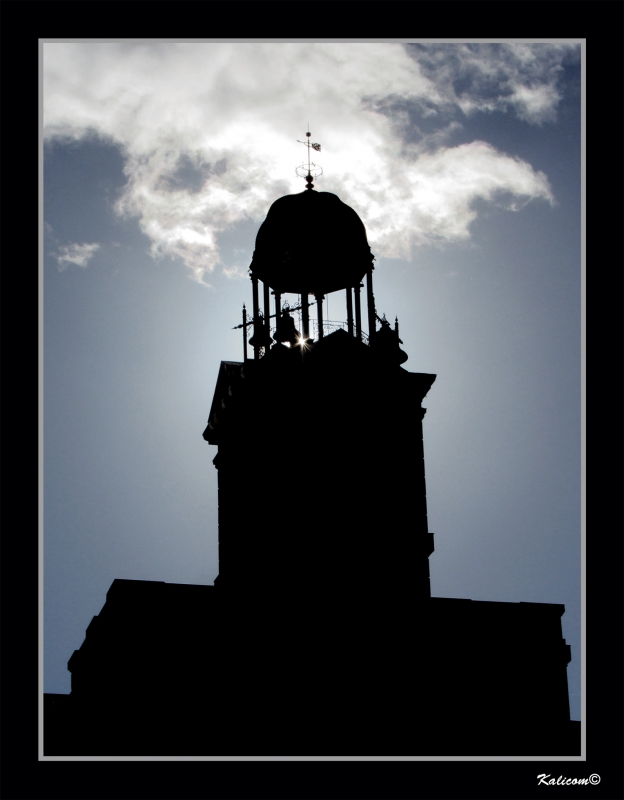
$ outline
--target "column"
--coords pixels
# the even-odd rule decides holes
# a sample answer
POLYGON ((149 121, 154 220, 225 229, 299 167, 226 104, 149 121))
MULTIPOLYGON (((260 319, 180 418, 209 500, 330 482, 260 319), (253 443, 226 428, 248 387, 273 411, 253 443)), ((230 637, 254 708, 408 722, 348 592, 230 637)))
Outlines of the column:
POLYGON ((353 332, 354 328, 353 323, 353 310, 352 295, 352 291, 351 287, 347 287, 346 292, 347 317, 348 331, 349 335, 353 337, 353 332))
POLYGON ((302 323, 302 335, 304 342, 307 342, 309 338, 309 301, 307 292, 302 292, 301 295, 302 323))
POLYGON ((259 360, 259 347, 258 343, 260 339, 259 303, 258 292, 258 279, 252 275, 253 301, 253 328, 254 332, 253 334, 255 343, 253 347, 254 351, 254 360, 259 360))
POLYGON ((368 314, 369 336, 369 343, 372 344, 375 335, 376 325, 376 317, 372 279, 372 266, 367 273, 367 298, 368 314))
POLYGON ((361 284, 358 280, 358 282, 354 288, 355 310, 355 317, 356 337, 360 342, 362 339, 361 316, 361 303, 360 292, 361 284))
POLYGON ((265 347, 265 353, 269 351, 271 338, 270 329, 270 320, 271 316, 270 307, 270 288, 267 282, 263 282, 264 297, 263 298, 265 330, 265 338, 266 342, 265 347))
POLYGON ((319 341, 324 335, 323 329, 323 325, 322 304, 324 297, 322 294, 315 295, 317 304, 317 315, 318 335, 319 341))

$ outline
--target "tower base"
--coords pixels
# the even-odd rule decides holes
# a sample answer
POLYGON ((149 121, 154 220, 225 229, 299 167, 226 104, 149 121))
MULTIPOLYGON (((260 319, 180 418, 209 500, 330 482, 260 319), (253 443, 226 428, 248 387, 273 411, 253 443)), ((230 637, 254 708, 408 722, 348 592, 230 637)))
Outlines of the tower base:
POLYGON ((371 592, 336 605, 333 597, 235 594, 214 587, 118 580, 110 588, 104 608, 89 626, 84 644, 71 658, 72 692, 69 696, 47 695, 44 707, 44 755, 166 756, 291 755, 511 756, 516 755, 557 756, 580 755, 580 724, 569 720, 566 665, 571 655, 561 635, 562 605, 494 603, 442 598, 408 601, 371 592))

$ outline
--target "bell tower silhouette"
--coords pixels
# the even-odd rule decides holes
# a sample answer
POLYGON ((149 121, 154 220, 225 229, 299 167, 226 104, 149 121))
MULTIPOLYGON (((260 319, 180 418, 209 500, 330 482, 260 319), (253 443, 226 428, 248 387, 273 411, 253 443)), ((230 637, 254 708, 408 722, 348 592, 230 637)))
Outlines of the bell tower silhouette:
POLYGON ((305 191, 276 199, 259 229, 250 269, 253 309, 251 320, 243 308, 244 355, 243 362, 222 362, 204 439, 220 448, 214 462, 219 472, 219 573, 215 586, 267 592, 317 588, 334 595, 370 591, 371 587, 418 598, 430 597, 428 558, 433 550, 433 537, 427 526, 421 403, 436 376, 405 371, 398 330, 376 314, 373 286, 373 260, 364 225, 356 212, 333 194, 314 190, 311 162, 307 163, 305 191), (345 294, 346 322, 334 323, 323 316, 323 300, 331 293, 345 294), (253 356, 248 358, 248 330, 253 356), (365 303, 360 293, 366 282, 365 303))
POLYGON ((96 755, 203 755, 219 753, 330 753, 414 755, 579 755, 581 723, 570 721, 566 667, 572 655, 562 635, 563 605, 431 597, 429 571, 434 535, 428 530, 423 443, 423 400, 437 376, 407 371, 398 328, 376 313, 373 289, 373 259, 361 218, 334 194, 315 191, 313 179, 321 170, 310 159, 310 150, 320 150, 307 133, 308 161, 298 171, 308 185, 303 192, 275 200, 258 232, 251 267, 252 315, 242 306, 243 360, 221 362, 204 440, 217 447, 219 574, 213 586, 115 579, 103 608, 91 621, 84 642, 68 661, 73 690, 69 696, 45 695, 45 754, 96 755), (323 315, 323 300, 331 293, 344 295, 346 321, 335 322, 323 315))

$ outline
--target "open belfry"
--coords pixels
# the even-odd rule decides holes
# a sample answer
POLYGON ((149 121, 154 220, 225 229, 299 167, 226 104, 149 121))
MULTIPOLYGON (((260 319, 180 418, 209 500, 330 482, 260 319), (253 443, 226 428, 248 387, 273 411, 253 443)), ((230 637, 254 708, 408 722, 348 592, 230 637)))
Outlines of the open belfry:
POLYGON ((374 261, 361 217, 334 194, 315 190, 313 181, 322 170, 310 161, 310 150, 321 150, 307 132, 308 161, 297 172, 307 181, 304 191, 275 200, 258 232, 250 270, 252 303, 241 312, 242 361, 222 361, 203 439, 217 448, 219 572, 213 587, 114 580, 101 613, 91 621, 84 644, 71 657, 72 691, 66 701, 47 700, 46 755, 236 755, 563 756, 580 754, 580 724, 570 721, 567 674, 570 651, 561 634, 562 605, 490 602, 430 597, 429 558, 434 552, 434 535, 428 530, 423 439, 424 400, 437 376, 406 370, 398 322, 379 315, 374 296, 374 261), (324 311, 328 296, 344 299, 345 319, 332 322, 324 311))

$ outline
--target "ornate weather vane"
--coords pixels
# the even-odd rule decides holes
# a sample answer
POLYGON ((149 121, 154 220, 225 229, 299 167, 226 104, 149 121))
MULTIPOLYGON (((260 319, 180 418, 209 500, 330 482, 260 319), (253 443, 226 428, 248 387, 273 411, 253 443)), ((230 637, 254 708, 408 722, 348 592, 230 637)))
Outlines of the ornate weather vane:
POLYGON ((318 165, 311 161, 310 154, 310 150, 312 149, 318 152, 321 152, 321 145, 310 141, 311 134, 310 131, 306 132, 307 141, 296 140, 300 143, 306 145, 308 152, 308 157, 307 168, 305 163, 296 168, 296 174, 300 177, 305 177, 307 182, 306 189, 313 189, 314 187, 312 181, 314 177, 319 177, 323 172, 322 168, 318 165))

